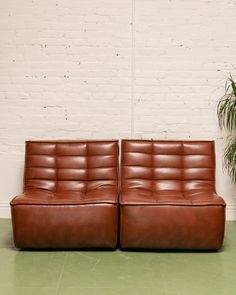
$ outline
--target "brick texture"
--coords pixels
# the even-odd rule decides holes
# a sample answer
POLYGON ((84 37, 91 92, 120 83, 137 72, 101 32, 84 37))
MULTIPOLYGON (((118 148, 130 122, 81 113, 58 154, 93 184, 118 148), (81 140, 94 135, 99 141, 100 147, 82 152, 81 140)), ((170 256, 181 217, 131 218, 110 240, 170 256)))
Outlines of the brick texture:
POLYGON ((24 141, 28 139, 81 138, 96 139, 129 138, 182 139, 203 139, 216 140, 217 154, 217 179, 218 192, 222 194, 232 209, 235 205, 235 188, 222 168, 222 150, 225 142, 217 124, 216 109, 217 100, 223 94, 225 77, 232 68, 231 64, 235 64, 236 50, 236 38, 234 34, 236 23, 235 13, 236 1, 204 0, 195 1, 179 0, 119 0, 62 0, 48 1, 11 0, 2 2, 0 13, 0 146, 0 177, 4 180, 0 190, 0 204, 9 201, 10 197, 21 189, 21 174, 23 162, 24 141))

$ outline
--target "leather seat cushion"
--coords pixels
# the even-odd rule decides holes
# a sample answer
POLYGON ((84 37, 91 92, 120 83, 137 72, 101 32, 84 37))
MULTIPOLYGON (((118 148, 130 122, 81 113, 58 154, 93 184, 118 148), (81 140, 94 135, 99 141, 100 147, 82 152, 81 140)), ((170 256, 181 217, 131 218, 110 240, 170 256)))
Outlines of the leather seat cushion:
POLYGON ((215 193, 210 190, 191 190, 183 192, 179 191, 171 190, 166 190, 154 191, 139 189, 132 189, 123 191, 120 197, 120 204, 123 205, 174 205, 172 206, 179 205, 190 205, 194 206, 203 205, 220 205, 225 206, 224 200, 215 193))
POLYGON ((117 203, 117 191, 114 189, 97 189, 85 192, 66 191, 64 192, 52 192, 40 189, 30 190, 26 191, 21 195, 18 196, 11 201, 12 206, 25 204, 32 205, 71 205, 76 204, 74 205, 87 204, 93 204, 106 203, 113 204, 117 203))

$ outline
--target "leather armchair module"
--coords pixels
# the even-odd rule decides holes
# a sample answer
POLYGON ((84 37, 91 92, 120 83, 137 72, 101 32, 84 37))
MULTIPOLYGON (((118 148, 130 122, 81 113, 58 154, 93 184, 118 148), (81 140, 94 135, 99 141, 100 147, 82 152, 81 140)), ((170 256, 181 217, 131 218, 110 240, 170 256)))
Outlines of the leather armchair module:
POLYGON ((214 142, 210 141, 158 141, 136 140, 123 140, 122 145, 120 215, 120 244, 123 249, 135 248, 156 249, 217 250, 222 246, 225 222, 225 201, 215 193, 215 165, 214 142))
POLYGON ((26 145, 24 187, 24 193, 11 200, 11 206, 14 241, 17 248, 53 248, 57 249, 70 248, 115 248, 117 244, 118 208, 118 141, 27 141, 26 145))

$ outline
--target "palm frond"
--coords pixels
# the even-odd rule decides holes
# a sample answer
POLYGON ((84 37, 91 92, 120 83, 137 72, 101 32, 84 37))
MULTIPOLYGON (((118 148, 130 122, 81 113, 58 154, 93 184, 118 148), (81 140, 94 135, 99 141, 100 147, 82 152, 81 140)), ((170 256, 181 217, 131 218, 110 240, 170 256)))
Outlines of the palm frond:
POLYGON ((236 138, 232 138, 228 144, 225 149, 224 158, 224 160, 225 166, 228 171, 229 175, 234 183, 236 183, 236 138))
POLYGON ((219 123, 220 128, 223 129, 223 128, 228 130, 231 132, 236 129, 236 97, 233 95, 226 95, 226 96, 222 98, 219 102, 217 106, 217 112, 219 123))
POLYGON ((236 83, 233 79, 231 73, 229 77, 226 81, 225 86, 225 93, 221 99, 220 100, 217 106, 217 112, 219 124, 220 128, 228 130, 230 132, 232 132, 236 130, 236 83))
POLYGON ((233 92, 234 95, 236 95, 236 84, 232 78, 230 78, 230 81, 233 92))

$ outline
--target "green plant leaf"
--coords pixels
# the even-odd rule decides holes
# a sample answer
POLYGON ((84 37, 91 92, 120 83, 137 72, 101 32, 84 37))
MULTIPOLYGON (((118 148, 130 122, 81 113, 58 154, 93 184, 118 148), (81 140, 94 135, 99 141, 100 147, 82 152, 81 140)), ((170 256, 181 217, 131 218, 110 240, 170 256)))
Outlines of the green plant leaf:
POLYGON ((232 88, 234 92, 234 95, 236 95, 236 85, 234 81, 232 79, 231 84, 232 88))
POLYGON ((236 84, 231 74, 230 74, 229 78, 226 80, 225 87, 225 93, 221 99, 220 100, 217 106, 217 113, 218 117, 219 125, 221 129, 225 129, 232 133, 232 132, 236 130, 236 84))
POLYGON ((224 156, 224 158, 225 166, 228 171, 229 175, 234 183, 236 183, 236 138, 232 138, 229 142, 225 149, 224 156))

